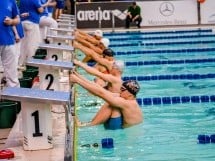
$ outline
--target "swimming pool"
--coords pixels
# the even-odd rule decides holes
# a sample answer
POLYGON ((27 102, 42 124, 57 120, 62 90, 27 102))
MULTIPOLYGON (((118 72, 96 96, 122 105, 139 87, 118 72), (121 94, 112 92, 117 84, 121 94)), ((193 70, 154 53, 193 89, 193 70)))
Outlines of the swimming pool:
MULTIPOLYGON (((199 134, 205 134, 210 135, 215 133, 215 102, 214 98, 215 84, 215 69, 214 60, 215 56, 212 51, 213 43, 204 43, 204 47, 200 46, 201 42, 193 46, 180 43, 173 47, 174 44, 165 45, 159 44, 145 47, 144 45, 139 43, 139 40, 126 41, 125 46, 122 46, 123 39, 111 42, 113 51, 116 51, 116 59, 120 59, 126 61, 126 67, 123 75, 123 79, 137 79, 141 86, 141 91, 137 96, 141 105, 144 115, 144 121, 142 124, 121 130, 104 130, 102 125, 93 127, 79 128, 77 132, 77 143, 76 145, 77 161, 99 161, 106 160, 110 161, 127 160, 138 161, 143 160, 152 161, 157 160, 162 161, 210 161, 214 160, 215 156, 214 152, 215 144, 197 144, 197 138, 199 134), (113 138, 114 142, 114 149, 101 149, 101 141, 104 138, 113 138), (92 147, 93 143, 98 143, 100 147, 92 147), (158 52, 150 52, 152 48, 158 52), (193 50, 186 49, 191 47, 193 50), (92 145, 89 148, 88 144, 92 145)), ((76 112, 81 121, 89 121, 95 115, 103 101, 92 96, 81 87, 77 86, 76 112)), ((121 36, 129 38, 135 33, 111 33, 105 36, 118 39, 121 36)), ((201 36, 201 33, 191 30, 191 34, 189 31, 183 32, 177 32, 177 34, 189 35, 194 33, 201 36)), ((179 38, 170 39, 169 42, 181 42, 188 41, 183 38, 179 38)), ((157 37, 162 37, 163 33, 153 32, 151 34, 157 37)), ((169 30, 169 36, 173 36, 176 31, 169 30)), ((212 36, 205 38, 205 40, 213 40, 212 36)), ((160 43, 164 41, 160 39, 155 41, 160 43)), ((193 37, 190 43, 197 40, 193 37)), ((150 37, 150 32, 144 34, 150 37)), ((89 80, 94 78, 88 75, 89 80)), ((210 35, 215 35, 209 31, 210 35)), ((80 72, 85 74, 85 72, 81 71, 80 72)))

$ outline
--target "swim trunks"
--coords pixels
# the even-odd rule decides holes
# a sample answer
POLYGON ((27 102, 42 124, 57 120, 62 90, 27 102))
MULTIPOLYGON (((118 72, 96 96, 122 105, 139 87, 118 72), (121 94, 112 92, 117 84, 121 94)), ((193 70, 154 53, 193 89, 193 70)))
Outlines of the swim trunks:
POLYGON ((104 124, 105 129, 111 130, 122 129, 123 121, 122 117, 120 116, 121 117, 112 118, 108 119, 104 124))

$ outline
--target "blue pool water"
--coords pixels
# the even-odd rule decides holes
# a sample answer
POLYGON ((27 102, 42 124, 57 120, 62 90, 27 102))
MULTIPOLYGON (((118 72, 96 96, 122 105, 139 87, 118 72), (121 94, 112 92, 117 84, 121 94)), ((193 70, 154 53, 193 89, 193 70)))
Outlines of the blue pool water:
MULTIPOLYGON (((197 138, 199 134, 206 134, 208 135, 215 134, 215 102, 210 99, 204 103, 193 103, 194 102, 184 103, 157 104, 147 105, 141 104, 144 116, 144 123, 126 129, 113 131, 104 129, 102 125, 91 127, 79 128, 77 134, 77 161, 101 161, 105 160, 110 161, 128 161, 126 160, 139 161, 143 160, 152 161, 210 161, 214 160, 215 156, 214 150, 215 144, 197 144, 197 138), (113 138, 114 142, 114 149, 101 149, 101 138, 113 138), (100 147, 93 147, 92 143, 98 143, 100 147), (90 144, 90 147, 82 147, 86 144, 90 144)), ((181 96, 213 96, 215 89, 215 78, 202 76, 197 79, 188 79, 146 80, 139 81, 141 88, 141 92, 136 96, 139 98, 156 98, 181 96)), ((215 73, 215 66, 214 62, 198 62, 200 63, 163 64, 159 64, 132 66, 126 66, 125 70, 123 74, 123 78, 133 76, 136 78, 139 76, 149 76, 170 75, 170 79, 174 75, 198 74, 202 75, 210 73, 215 73)), ((211 50, 207 52, 179 53, 134 54, 116 55, 116 59, 120 59, 126 62, 148 61, 201 59, 213 59, 215 56, 211 50)), ((79 86, 77 86, 76 112, 81 121, 90 121, 99 109, 103 102, 102 100, 93 96, 79 86)), ((126 52, 139 51, 143 49, 142 45, 126 47, 118 45, 121 41, 115 42, 112 48, 116 53, 122 51, 126 52)), ((159 49, 166 50, 173 47, 171 45, 161 46, 157 45, 154 49, 159 49)), ((185 43, 173 48, 179 49, 183 49, 187 47, 185 43)), ((106 37, 121 37, 118 35, 110 34, 106 37)), ((209 44, 205 43, 204 48, 212 47, 209 44)), ((202 49, 201 45, 192 46, 192 47, 202 49)), ((133 37, 127 33, 122 37, 133 37)), ((90 80, 94 78, 91 76, 87 75, 90 80)), ((135 40, 129 42, 130 44, 135 43, 135 40)), ((81 73, 86 75, 84 71, 80 70, 81 73)), ((177 40, 174 41, 184 41, 184 39, 177 40)), ((182 35, 190 34, 189 32, 182 35)), ((160 36, 158 33, 154 35, 160 36)))

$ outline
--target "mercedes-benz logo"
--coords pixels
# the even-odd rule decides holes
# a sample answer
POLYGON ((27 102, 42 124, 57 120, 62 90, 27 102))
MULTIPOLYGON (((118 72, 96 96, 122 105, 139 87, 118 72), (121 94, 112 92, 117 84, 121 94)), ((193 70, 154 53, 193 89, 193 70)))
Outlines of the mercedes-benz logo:
POLYGON ((159 9, 161 14, 164 16, 171 16, 173 14, 174 10, 174 5, 172 3, 168 2, 165 2, 161 4, 159 9))

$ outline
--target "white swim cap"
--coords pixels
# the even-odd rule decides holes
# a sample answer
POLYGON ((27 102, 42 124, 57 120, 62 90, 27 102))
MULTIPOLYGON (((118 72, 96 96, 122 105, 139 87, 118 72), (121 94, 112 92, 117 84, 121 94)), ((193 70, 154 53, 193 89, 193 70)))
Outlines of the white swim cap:
POLYGON ((100 30, 96 30, 94 33, 94 35, 101 37, 103 37, 103 32, 100 30))
POLYGON ((118 70, 122 72, 124 68, 124 64, 125 66, 124 61, 120 60, 116 60, 113 64, 113 68, 117 68, 118 70))
POLYGON ((99 41, 102 43, 103 43, 103 44, 107 49, 108 47, 110 44, 110 43, 109 39, 105 38, 103 38, 99 41))

